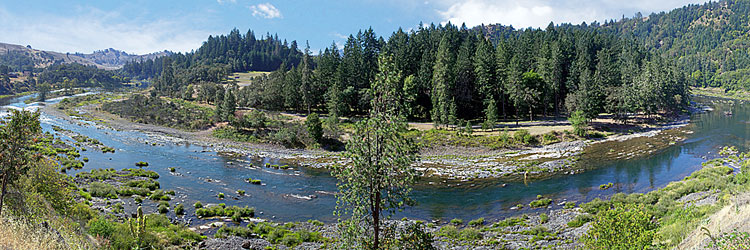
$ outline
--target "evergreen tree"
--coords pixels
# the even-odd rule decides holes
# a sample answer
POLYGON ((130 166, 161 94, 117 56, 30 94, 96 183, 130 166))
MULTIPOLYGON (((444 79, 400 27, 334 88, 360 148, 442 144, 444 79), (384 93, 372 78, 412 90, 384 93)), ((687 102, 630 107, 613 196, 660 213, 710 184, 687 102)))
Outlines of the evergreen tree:
POLYGON ((431 113, 432 119, 435 124, 446 124, 450 123, 449 119, 451 107, 453 102, 453 98, 450 91, 453 80, 451 67, 454 63, 454 57, 450 49, 449 39, 447 35, 444 35, 440 42, 433 70, 432 85, 432 103, 433 107, 431 113))

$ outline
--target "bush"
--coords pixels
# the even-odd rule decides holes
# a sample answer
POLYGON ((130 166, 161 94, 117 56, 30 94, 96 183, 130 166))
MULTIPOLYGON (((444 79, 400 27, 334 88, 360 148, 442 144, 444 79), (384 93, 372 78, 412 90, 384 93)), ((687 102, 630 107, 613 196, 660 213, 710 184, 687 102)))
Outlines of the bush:
POLYGON ((240 189, 236 191, 238 195, 242 196, 245 195, 245 191, 240 189))
POLYGON ((179 215, 183 215, 185 214, 184 205, 182 204, 177 204, 179 205, 175 206, 174 210, 175 214, 179 215))
POLYGON ((158 212, 163 214, 168 212, 169 210, 169 203, 166 201, 161 201, 158 206, 158 209, 157 207, 158 212))
POLYGON ((481 240, 483 237, 481 233, 478 229, 472 228, 466 228, 460 232, 460 239, 463 240, 471 241, 476 240, 481 240))
POLYGON ((516 131, 513 136, 513 139, 517 142, 515 143, 523 144, 532 145, 537 143, 537 139, 528 132, 528 130, 521 129, 521 130, 516 131))
POLYGON ((571 209, 576 207, 576 203, 574 202, 567 202, 564 204, 564 208, 567 209, 571 209))
POLYGON ((484 217, 473 220, 468 223, 469 226, 475 227, 479 227, 483 225, 484 225, 485 221, 484 217))
MULTIPOLYGON (((248 178, 247 181, 248 182, 255 185, 259 185, 261 184, 261 180, 257 179, 248 178)), ((267 166, 269 165, 268 163, 267 166)))
POLYGON ((317 113, 311 113, 307 118, 305 122, 306 128, 307 126, 307 131, 311 138, 316 142, 320 143, 322 138, 323 132, 322 124, 317 113))
POLYGON ((540 215, 540 221, 541 223, 545 223, 549 221, 549 216, 546 214, 544 213, 540 215))
POLYGON ((112 199, 116 199, 117 197, 117 190, 113 185, 97 182, 92 182, 89 186, 89 191, 92 196, 112 199))
POLYGON ((241 208, 237 206, 234 206, 226 208, 220 205, 218 206, 213 206, 206 208, 198 208, 195 213, 197 217, 201 218, 205 217, 226 216, 234 216, 237 211, 240 217, 254 217, 255 209, 247 207, 241 208))
POLYGON ((643 206, 629 205, 625 205, 616 207, 598 214, 592 226, 586 234, 581 239, 585 247, 591 249, 644 249, 650 247, 656 234, 657 225, 652 220, 652 216, 644 211, 643 206))
POLYGON ((568 227, 570 227, 574 228, 579 227, 585 224, 586 223, 594 220, 594 217, 590 214, 582 214, 575 217, 575 218, 567 223, 568 227))
POLYGON ((220 192, 221 193, 217 193, 219 194, 217 195, 219 199, 224 199, 225 198, 225 194, 220 192))
POLYGON ((602 184, 598 187, 602 190, 605 190, 611 188, 613 185, 613 183, 609 182, 611 183, 606 184, 602 184))
POLYGON ((172 199, 162 190, 156 190, 156 191, 152 193, 149 197, 149 199, 156 201, 168 201, 172 199))
POLYGON ((194 208, 198 209, 199 208, 203 208, 203 206, 201 202, 200 201, 196 201, 198 202, 194 203, 194 208))
POLYGON ((580 110, 576 110, 576 111, 572 113, 570 118, 568 118, 568 120, 571 124, 573 128, 573 133, 579 136, 584 137, 586 136, 586 127, 588 126, 587 119, 585 116, 584 112, 580 110))
POLYGON ((98 217, 98 218, 90 220, 87 225, 89 234, 95 236, 99 236, 105 238, 109 238, 113 234, 116 229, 114 225, 109 221, 102 217, 98 217))
POLYGON ((462 224, 463 224, 463 220, 459 219, 453 219, 449 222, 452 224, 456 226, 458 226, 462 224))
POLYGON ((750 249, 750 233, 746 232, 739 232, 735 230, 731 233, 725 233, 715 238, 711 238, 712 242, 708 246, 708 247, 722 250, 727 249, 750 249))
POLYGON ((544 207, 549 206, 552 202, 552 200, 548 198, 545 198, 541 199, 535 200, 529 203, 530 207, 535 208, 540 207, 544 207))
POLYGON ((400 249, 410 249, 431 250, 436 248, 431 244, 434 242, 433 235, 430 233, 425 231, 422 223, 413 223, 406 227, 406 228, 400 235, 398 242, 400 249))
POLYGON ((455 239, 459 238, 459 232, 457 228, 455 226, 451 225, 448 225, 441 227, 438 232, 438 235, 441 236, 449 238, 455 239))
POLYGON ((143 161, 138 161, 140 162, 136 162, 135 165, 135 166, 140 167, 148 167, 149 165, 148 163, 143 161))
POLYGON ((526 226, 526 221, 524 218, 516 217, 511 217, 495 223, 494 222, 493 227, 504 227, 520 225, 521 226, 526 226))

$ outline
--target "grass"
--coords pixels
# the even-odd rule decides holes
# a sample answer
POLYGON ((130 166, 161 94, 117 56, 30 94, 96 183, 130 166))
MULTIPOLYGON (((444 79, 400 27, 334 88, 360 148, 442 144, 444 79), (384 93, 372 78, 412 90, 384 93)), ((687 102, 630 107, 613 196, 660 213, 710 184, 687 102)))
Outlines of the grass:
POLYGON ((207 208, 200 208, 196 209, 195 213, 197 217, 202 218, 221 216, 221 217, 226 216, 233 216, 238 212, 240 217, 254 217, 255 213, 255 209, 247 206, 243 207, 234 206, 230 207, 227 207, 220 205, 216 206, 212 206, 207 208))

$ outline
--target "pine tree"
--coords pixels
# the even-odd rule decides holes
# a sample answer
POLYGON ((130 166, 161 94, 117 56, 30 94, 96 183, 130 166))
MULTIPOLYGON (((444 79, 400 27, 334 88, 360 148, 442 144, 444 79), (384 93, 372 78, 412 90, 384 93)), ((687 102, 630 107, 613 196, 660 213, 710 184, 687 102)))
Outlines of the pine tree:
POLYGON ((476 77, 476 83, 482 103, 486 106, 490 100, 494 99, 495 96, 499 90, 496 83, 496 61, 492 46, 489 42, 482 37, 480 37, 476 51, 474 55, 474 69, 476 77))
POLYGON ((494 98, 489 98, 491 99, 487 102, 487 106, 485 110, 485 114, 486 118, 484 123, 483 124, 483 129, 487 130, 488 128, 490 131, 494 130, 495 126, 497 122, 498 115, 497 114, 497 106, 494 98))
POLYGON ((315 101, 314 90, 313 75, 312 71, 311 58, 309 43, 307 43, 305 48, 303 57, 302 62, 299 68, 300 72, 300 88, 299 92, 302 98, 302 102, 305 108, 307 113, 310 114, 313 105, 315 101))
POLYGON ((448 36, 444 35, 440 42, 433 70, 432 85, 432 100, 433 108, 431 113, 432 119, 435 124, 446 124, 450 123, 449 118, 450 106, 452 102, 453 98, 450 91, 451 89, 451 84, 453 80, 451 66, 455 61, 451 51, 448 36))

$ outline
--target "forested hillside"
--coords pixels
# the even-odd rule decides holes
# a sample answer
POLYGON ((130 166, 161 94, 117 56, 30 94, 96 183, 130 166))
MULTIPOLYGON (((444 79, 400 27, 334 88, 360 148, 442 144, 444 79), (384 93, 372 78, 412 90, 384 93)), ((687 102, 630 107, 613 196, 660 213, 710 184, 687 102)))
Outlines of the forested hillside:
POLYGON ((607 22, 600 26, 592 24, 591 28, 622 37, 635 39, 649 49, 665 57, 674 59, 682 71, 689 73, 692 82, 697 86, 722 87, 728 89, 739 89, 750 90, 750 30, 750 2, 744 1, 727 0, 697 5, 690 5, 664 13, 653 14, 644 17, 638 14, 633 18, 625 18, 616 22, 607 22))
POLYGON ((160 76, 166 65, 172 65, 174 70, 180 71, 180 75, 199 71, 204 72, 206 67, 212 67, 216 70, 229 72, 252 71, 269 71, 278 69, 282 62, 294 65, 298 64, 301 58, 301 54, 296 41, 289 42, 279 40, 278 36, 272 36, 268 33, 264 38, 258 39, 250 29, 245 35, 240 34, 239 30, 235 29, 228 35, 210 36, 197 51, 189 53, 180 53, 151 60, 136 61, 126 64, 122 70, 126 75, 142 79, 153 78, 160 76))

